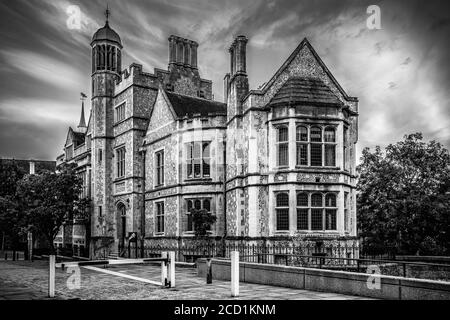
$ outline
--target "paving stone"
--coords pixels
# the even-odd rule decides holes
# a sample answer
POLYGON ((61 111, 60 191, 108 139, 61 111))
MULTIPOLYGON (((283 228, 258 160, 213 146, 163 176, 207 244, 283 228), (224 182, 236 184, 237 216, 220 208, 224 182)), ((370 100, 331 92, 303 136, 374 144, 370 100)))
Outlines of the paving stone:
MULTIPOLYGON (((245 299, 250 300, 285 300, 289 299, 296 300, 324 299, 328 300, 335 299, 366 299, 360 297, 279 287, 264 285, 240 283, 240 297, 232 298, 230 294, 230 281, 213 280, 213 284, 207 284, 204 278, 197 277, 196 270, 184 268, 177 268, 176 273, 177 287, 170 289, 95 271, 81 268, 81 289, 70 290, 67 285, 67 280, 72 275, 57 269, 56 276, 56 293, 57 299, 73 299, 94 300, 127 299, 138 300, 145 299, 172 300, 176 299, 183 300, 187 299, 202 300, 220 299, 227 300, 245 299)), ((0 266, 0 299, 47 299, 48 262, 42 261, 29 262, 25 261, 1 261, 0 266)), ((108 270, 160 282, 160 267, 152 265, 147 266, 137 265, 108 266, 108 270)))

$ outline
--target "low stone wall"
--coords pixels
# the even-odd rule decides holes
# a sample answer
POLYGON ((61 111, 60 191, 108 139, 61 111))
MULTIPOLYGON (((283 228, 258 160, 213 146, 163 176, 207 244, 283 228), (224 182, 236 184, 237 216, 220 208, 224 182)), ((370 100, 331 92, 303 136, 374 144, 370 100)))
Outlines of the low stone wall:
MULTIPOLYGON (((414 299, 415 300, 450 300, 450 283, 437 281, 405 278, 389 276, 379 276, 380 280, 380 289, 369 289, 367 282, 370 275, 351 272, 316 269, 275 265, 248 263, 240 263, 239 277, 242 282, 270 285, 316 291, 330 292, 362 296, 381 299, 402 300, 414 299)), ((226 260, 213 259, 212 264, 212 271, 213 279, 224 280, 230 280, 231 274, 231 266, 230 261, 226 260)), ((206 259, 199 259, 197 262, 197 271, 199 276, 206 277, 206 259)))

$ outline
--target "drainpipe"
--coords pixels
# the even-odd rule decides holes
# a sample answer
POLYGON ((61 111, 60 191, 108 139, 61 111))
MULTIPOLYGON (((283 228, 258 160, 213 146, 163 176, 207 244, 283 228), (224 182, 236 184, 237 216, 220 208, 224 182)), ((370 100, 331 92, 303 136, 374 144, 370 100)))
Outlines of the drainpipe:
POLYGON ((226 212, 227 206, 226 195, 226 191, 227 171, 226 150, 226 142, 224 142, 223 159, 223 167, 224 165, 223 173, 224 177, 223 190, 223 207, 224 227, 223 241, 223 257, 225 257, 226 253, 226 242, 225 240, 227 236, 227 217, 226 212))
POLYGON ((145 171, 146 155, 146 151, 145 149, 141 151, 142 157, 142 179, 141 183, 142 193, 142 198, 141 219, 141 258, 144 258, 144 253, 145 233, 145 189, 146 191, 145 184, 145 171))

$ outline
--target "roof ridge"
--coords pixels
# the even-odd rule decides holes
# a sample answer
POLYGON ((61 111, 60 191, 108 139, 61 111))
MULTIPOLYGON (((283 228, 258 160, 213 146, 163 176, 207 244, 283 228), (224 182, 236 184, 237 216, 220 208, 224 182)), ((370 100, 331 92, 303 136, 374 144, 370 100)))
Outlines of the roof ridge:
POLYGON ((164 89, 163 89, 166 94, 176 95, 180 96, 204 101, 209 102, 217 103, 226 105, 225 103, 218 101, 215 100, 198 97, 188 95, 174 92, 172 91, 168 91, 164 89))

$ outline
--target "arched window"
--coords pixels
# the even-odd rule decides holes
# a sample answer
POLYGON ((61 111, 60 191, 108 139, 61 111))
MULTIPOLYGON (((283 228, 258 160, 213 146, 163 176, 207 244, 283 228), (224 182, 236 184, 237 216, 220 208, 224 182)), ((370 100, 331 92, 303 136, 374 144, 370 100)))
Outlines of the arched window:
POLYGON ((96 53, 97 49, 95 46, 92 51, 92 72, 93 74, 96 70, 96 53))
POLYGON ((309 200, 307 192, 299 192, 297 195, 297 230, 304 231, 304 230, 321 231, 328 230, 333 231, 337 230, 337 193, 318 193, 320 192, 312 193, 309 200))
POLYGON ((325 166, 335 166, 336 164, 336 139, 335 128, 331 127, 327 127, 324 131, 324 142, 325 166))
POLYGON ((297 195, 297 230, 308 230, 309 228, 309 219, 308 198, 308 194, 306 193, 300 193, 298 194, 297 195))
POLYGON ((201 200, 197 199, 197 201, 196 199, 194 203, 194 207, 196 210, 200 210, 201 208, 201 200))
POLYGON ((298 126, 296 129, 297 154, 297 165, 300 166, 304 166, 308 165, 308 128, 304 126, 298 126))
POLYGON ((211 210, 210 200, 206 199, 203 202, 203 209, 207 211, 208 212, 212 211, 211 210))
POLYGON ((325 201, 326 205, 324 206, 329 207, 336 207, 336 195, 334 194, 327 194, 325 198, 327 200, 325 201))
POLYGON ((122 71, 121 66, 121 50, 119 49, 117 49, 117 71, 120 73, 122 71))
POLYGON ((311 166, 322 166, 322 129, 319 127, 313 126, 315 127, 311 127, 310 132, 310 142, 311 140, 310 148, 311 166))
POLYGON ((117 219, 118 223, 117 230, 117 236, 119 240, 121 246, 123 247, 125 243, 126 233, 127 230, 126 225, 126 208, 124 204, 120 202, 117 206, 117 219))
POLYGON ((289 146, 288 127, 286 126, 281 126, 277 128, 277 165, 278 167, 287 166, 289 165, 289 146))
POLYGON ((288 231, 289 229, 289 195, 286 193, 279 193, 276 197, 276 230, 281 231, 288 231))
POLYGON ((326 199, 325 204, 325 229, 328 230, 336 230, 337 228, 337 220, 336 222, 337 216, 336 199, 336 195, 334 194, 327 194, 325 198, 326 199))
POLYGON ((209 198, 200 198, 196 199, 186 199, 186 208, 187 210, 185 216, 183 224, 184 226, 183 231, 194 231, 195 226, 193 222, 193 210, 205 210, 210 213, 212 213, 211 210, 211 199, 209 198))

